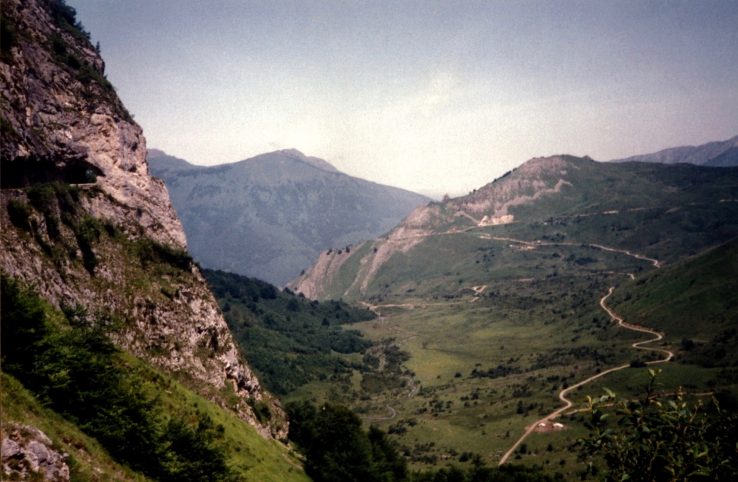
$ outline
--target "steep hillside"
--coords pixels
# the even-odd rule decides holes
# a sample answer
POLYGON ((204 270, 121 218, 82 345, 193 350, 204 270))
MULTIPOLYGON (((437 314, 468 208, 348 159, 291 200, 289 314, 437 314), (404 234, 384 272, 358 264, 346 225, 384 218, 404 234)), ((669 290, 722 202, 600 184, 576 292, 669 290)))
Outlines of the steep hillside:
MULTIPOLYGON (((3 133, 0 267, 4 276, 30 287, 51 306, 105 332, 122 349, 236 415, 264 437, 283 437, 287 431, 282 411, 244 362, 214 299, 198 268, 186 252, 185 236, 163 183, 149 175, 144 137, 104 76, 104 63, 75 19, 75 11, 60 0, 9 1, 2 2, 3 42, 0 69, 3 101, 0 106, 3 133), (272 415, 268 420, 254 412, 255 404, 265 404, 272 415)), ((5 334, 7 312, 13 305, 3 306, 3 329, 5 334)))
POLYGON ((374 315, 370 311, 337 301, 327 302, 312 301, 296 295, 287 290, 282 291, 263 281, 226 272, 205 270, 204 274, 224 313, 226 319, 237 341, 249 355, 250 362, 267 388, 273 392, 285 396, 311 381, 335 378, 350 372, 351 363, 343 355, 360 353, 372 345, 354 330, 342 329, 342 325, 373 319, 374 315))
POLYGON ((672 345, 680 345, 683 351, 681 357, 684 361, 710 366, 737 366, 738 328, 738 238, 667 268, 649 274, 624 286, 618 290, 612 301, 613 306, 629 320, 634 323, 651 326, 666 333, 666 340, 672 345))
MULTIPOLYGON (((725 241, 738 233, 738 168, 727 168, 720 170, 690 165, 669 166, 641 163, 600 163, 587 158, 556 156, 534 159, 468 195, 418 208, 386 236, 359 245, 348 251, 324 251, 310 270, 290 284, 291 288, 313 298, 366 297, 388 291, 381 286, 398 284, 408 289, 416 289, 413 283, 421 278, 443 278, 445 273, 458 271, 470 254, 467 240, 481 236, 601 244, 624 250, 640 250, 647 255, 670 261, 725 241)), ((480 266, 473 266, 465 273, 468 279, 484 282, 484 274, 474 275, 480 266)))
POLYGON ((306 156, 296 150, 284 150, 261 155, 241 162, 210 167, 197 167, 173 162, 171 157, 149 155, 152 172, 163 179, 167 185, 175 208, 182 220, 192 255, 205 267, 224 270, 255 277, 281 285, 292 279, 311 264, 321 250, 344 247, 362 240, 371 239, 386 232, 416 207, 429 202, 427 198, 410 192, 357 179, 339 172, 326 161, 306 156))
POLYGON ((717 167, 738 166, 738 135, 728 140, 712 142, 697 146, 684 146, 666 149, 653 153, 632 156, 627 158, 614 160, 610 162, 648 162, 669 164, 682 163, 688 163, 707 166, 717 167))

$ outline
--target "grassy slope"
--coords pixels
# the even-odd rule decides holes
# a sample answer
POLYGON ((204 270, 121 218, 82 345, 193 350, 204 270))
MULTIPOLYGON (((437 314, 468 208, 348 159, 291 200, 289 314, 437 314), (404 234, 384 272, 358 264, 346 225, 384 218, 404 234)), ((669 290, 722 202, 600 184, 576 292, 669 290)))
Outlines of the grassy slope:
POLYGON ((2 373, 2 390, 0 390, 0 405, 3 423, 16 422, 33 426, 41 430, 50 438, 57 449, 70 455, 68 461, 74 481, 143 481, 148 479, 122 466, 109 456, 96 440, 84 434, 72 423, 45 407, 13 377, 2 373))
MULTIPOLYGON (((639 279, 625 283, 615 291, 610 306, 627 321, 655 328, 665 333, 665 345, 676 352, 676 362, 660 365, 656 388, 657 392, 670 393, 678 387, 700 396, 724 389, 738 395, 738 374, 736 328, 738 322, 738 239, 732 241, 671 266, 645 274, 639 279)), ((634 398, 642 395, 649 379, 648 369, 644 368, 632 368, 611 374, 579 390, 572 398, 576 402, 583 402, 586 396, 600 396, 606 387, 616 392, 621 399, 634 398)), ((547 443, 553 443, 564 434, 550 435, 535 434, 528 439, 529 451, 536 452, 523 457, 525 463, 539 462, 554 455, 546 451, 547 443)), ((580 416, 575 415, 565 418, 565 423, 575 428, 574 433, 583 433, 580 416)))
POLYGON ((240 480, 258 482, 304 482, 309 480, 303 471, 301 462, 296 455, 281 443, 261 437, 251 426, 175 381, 162 376, 163 383, 168 388, 161 392, 162 402, 174 413, 181 413, 187 410, 194 409, 205 413, 210 416, 216 425, 222 425, 225 429, 223 446, 227 453, 229 465, 235 472, 240 480))
MULTIPOLYGON (((194 409, 210 416, 215 423, 225 426, 223 446, 227 453, 228 463, 240 480, 258 482, 305 481, 309 480, 302 470, 300 461, 280 443, 265 439, 244 422, 164 375, 155 371, 141 362, 131 357, 130 362, 135 368, 146 370, 152 383, 151 389, 159 395, 164 405, 173 413, 186 413, 194 409)), ((33 425, 46 433, 61 450, 70 454, 74 460, 73 469, 78 481, 127 480, 149 480, 119 464, 92 438, 84 434, 74 425, 43 405, 13 377, 3 374, 2 407, 3 423, 14 422, 33 425)))
POLYGON ((738 238, 716 248, 680 263, 649 274, 619 290, 613 299, 613 306, 630 321, 649 325, 667 333, 667 340, 677 344, 683 337, 703 339, 711 334, 738 326, 738 238))
MULTIPOLYGON (((676 362, 661 366, 662 373, 659 379, 660 388, 666 390, 679 386, 698 392, 724 388, 738 394, 738 337, 736 332, 738 322, 738 239, 725 244, 677 264, 650 273, 635 281, 627 283, 616 291, 611 302, 614 309, 628 321, 655 328, 665 333, 664 343, 676 352, 676 362)), ((582 393, 600 393, 604 386, 629 394, 637 394, 647 381, 646 370, 639 370, 636 376, 622 371, 594 384, 582 393)))
MULTIPOLYGON (((433 282, 433 275, 398 289, 389 276, 386 291, 376 297, 404 307, 380 308, 386 319, 356 325, 372 340, 396 336, 398 345, 412 355, 405 365, 415 373, 415 382, 423 387, 415 397, 394 393, 374 394, 370 400, 354 400, 353 405, 383 427, 392 431, 416 462, 444 463, 457 453, 473 450, 492 462, 511 444, 524 426, 560 405, 555 395, 564 383, 573 383, 603 368, 625 363, 640 356, 628 346, 642 336, 613 327, 597 303, 610 285, 620 285, 611 305, 628 320, 665 330, 669 344, 678 347, 683 336, 700 340, 700 333, 716 336, 736 325, 736 241, 688 261, 656 271, 645 262, 584 247, 542 247, 529 251, 487 241, 492 249, 480 251, 460 266, 457 260, 439 257, 439 281, 444 273, 451 283, 433 282), (520 371, 494 378, 475 378, 469 375, 475 367, 485 370, 503 365, 520 371), (487 281, 486 295, 474 302, 469 287, 487 281), (399 413, 394 419, 377 421, 375 416, 387 413, 387 404, 399 413), (637 281, 629 282, 623 273, 645 271, 637 281), (670 298, 679 301, 672 307, 662 303, 670 298), (519 400, 525 405, 524 413, 516 413, 519 400)), ((550 434, 534 434, 527 442, 529 453, 516 461, 528 464, 536 463, 575 475, 576 455, 566 447, 586 431, 578 416, 564 419, 568 430, 550 434)), ((681 385, 698 392, 717 388, 735 390, 736 372, 731 368, 704 368, 688 357, 690 364, 674 363, 662 366, 659 389, 669 391, 681 385)), ((573 394, 574 401, 582 401, 586 394, 600 394, 606 386, 625 396, 640 394, 647 380, 646 370, 633 368, 610 375, 573 394)), ((427 243, 453 243, 453 237, 439 237, 427 243)), ((392 267, 399 271, 404 269, 401 261, 392 267)))
MULTIPOLYGON (((443 221, 432 223, 434 232, 442 232, 452 227, 471 229, 470 233, 488 232, 496 236, 506 236, 530 240, 545 239, 581 243, 596 243, 639 252, 669 262, 697 253, 738 236, 738 168, 718 169, 687 165, 669 166, 633 163, 619 164, 598 163, 572 158, 566 178, 573 186, 564 186, 559 193, 544 196, 538 202, 511 207, 516 222, 491 228, 475 228, 468 218, 454 216, 455 211, 445 204, 440 206, 441 211, 447 212, 443 221)), ((421 271, 428 269, 423 264, 448 264, 471 253, 462 246, 448 251, 428 249, 425 242, 410 251, 396 254, 383 266, 369 285, 369 296, 378 293, 389 280, 381 278, 384 272, 398 272, 398 265, 420 265, 421 271)), ((354 282, 361 265, 359 258, 365 258, 364 267, 373 258, 363 250, 352 253, 326 288, 327 298, 362 298, 361 294, 349 287, 361 285, 354 282)), ((407 270, 395 279, 404 282, 418 276, 415 271, 407 270)), ((514 172, 500 183, 518 175, 514 172)), ((463 198, 451 202, 462 203, 463 198)))
MULTIPOLYGON (((411 354, 405 366, 413 372, 412 383, 404 389, 372 393, 346 400, 368 420, 392 431, 417 467, 458 461, 464 451, 479 453, 488 463, 495 463, 527 424, 558 406, 556 394, 564 383, 571 384, 602 367, 628 362, 632 357, 631 336, 611 326, 596 303, 609 285, 626 280, 624 273, 648 268, 648 263, 615 253, 608 253, 584 247, 553 246, 524 251, 503 242, 480 238, 477 232, 429 238, 416 247, 417 256, 399 256, 379 277, 371 298, 385 318, 353 325, 374 341, 393 337, 400 348, 411 354), (501 366, 510 373, 494 376, 474 376, 472 372, 493 370, 501 366), (436 255, 434 263, 423 262, 436 253, 452 253, 457 249, 467 256, 436 255), (475 301, 472 286, 487 285, 483 295, 475 301), (397 411, 397 416, 386 421, 389 406, 397 411), (421 389, 410 398, 412 384, 421 389), (518 402, 524 403, 522 413, 518 413, 518 402), (404 305, 392 308, 382 304, 404 305)), ((556 452, 546 455, 559 471, 562 457, 571 467, 574 460, 562 441, 555 442, 556 452)), ((314 383, 302 391, 301 397, 321 399, 332 388, 314 383)), ((569 426, 568 435, 581 434, 582 427, 569 426)))
MULTIPOLYGON (((186 254, 168 250, 145 239, 132 240, 110 225, 85 216, 80 224, 87 223, 96 234, 90 243, 95 249, 89 257, 97 264, 120 274, 122 279, 74 276, 70 282, 86 283, 86 288, 91 292, 115 292, 115 299, 108 308, 110 313, 93 311, 89 314, 99 319, 115 321, 110 327, 114 330, 133 329, 136 337, 134 324, 122 321, 121 306, 137 297, 143 297, 160 306, 173 303, 172 299, 175 289, 193 283, 189 268, 191 262, 186 254)), ((226 427, 226 448, 228 452, 228 462, 243 480, 257 481, 308 480, 299 463, 287 448, 277 442, 264 439, 250 426, 195 392, 199 392, 225 403, 231 394, 228 390, 219 390, 199 382, 185 373, 167 374, 128 354, 130 366, 144 373, 151 381, 151 391, 166 403, 173 413, 189 413, 193 406, 206 413, 217 423, 226 427)), ((3 421, 38 422, 38 428, 47 432, 54 442, 64 447, 79 439, 84 446, 91 446, 89 454, 83 449, 70 449, 69 454, 79 454, 81 480, 97 480, 90 466, 98 466, 116 480, 134 480, 137 476, 115 464, 93 440, 82 435, 73 425, 47 409, 41 409, 39 403, 17 382, 10 380, 3 388, 3 421)), ((47 249, 52 253, 43 262, 63 264, 81 271, 88 258, 76 254, 67 258, 65 237, 48 241, 47 249)), ((64 317, 45 302, 44 309, 50 318, 61 321, 64 317)), ((19 238, 33 246, 37 241, 29 232, 18 230, 19 238)), ((61 228, 81 230, 82 226, 70 223, 70 228, 62 221, 61 228)), ((209 354, 204 350, 202 358, 209 354)))

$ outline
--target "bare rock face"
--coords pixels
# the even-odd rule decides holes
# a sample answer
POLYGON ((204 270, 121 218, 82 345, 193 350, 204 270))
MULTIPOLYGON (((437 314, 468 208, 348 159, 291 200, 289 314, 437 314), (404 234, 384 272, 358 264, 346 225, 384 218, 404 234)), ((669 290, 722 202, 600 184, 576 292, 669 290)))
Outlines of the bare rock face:
MULTIPOLYGON (((3 120, 4 141, 0 151, 3 163, 3 184, 23 185, 36 180, 62 180, 78 183, 90 182, 96 175, 98 185, 110 196, 128 209, 125 214, 129 222, 145 227, 146 235, 164 243, 185 247, 186 243, 183 229, 171 205, 166 189, 161 181, 150 176, 145 158, 146 146, 141 128, 133 121, 104 76, 104 63, 86 38, 60 14, 56 17, 38 1, 3 0, 2 14, 6 21, 14 26, 13 41, 3 47, 3 60, 0 64, 1 94, 0 112, 3 120)), ((121 212, 111 213, 104 205, 97 205, 95 213, 101 216, 119 216, 121 212)))
POLYGON ((17 424, 8 424, 3 426, 2 447, 2 463, 3 475, 10 480, 39 480, 55 482, 68 482, 70 478, 70 471, 66 461, 66 457, 53 448, 52 441, 43 432, 32 426, 17 424))
POLYGON ((2 192, 0 208, 0 270, 25 282, 57 308, 83 306, 92 318, 123 320, 123 326, 110 334, 121 347, 188 382, 194 390, 234 411, 265 436, 285 437, 284 414, 243 361, 217 305, 196 265, 187 257, 185 235, 162 182, 149 175, 143 130, 133 121, 104 76, 104 63, 83 31, 74 25, 74 11, 62 3, 39 0, 2 0, 2 18, 10 27, 9 42, 3 42, 0 63, 2 192), (262 400, 271 405, 272 421, 259 423, 250 404, 262 400), (62 181, 42 196, 44 205, 30 198, 28 188, 52 181, 62 181), (12 205, 24 212, 24 220, 11 219, 12 205))
MULTIPOLYGON (((566 160, 558 155, 553 157, 531 159, 512 172, 500 179, 486 185, 470 195, 449 201, 452 206, 467 215, 476 218, 482 218, 487 215, 487 224, 503 224, 502 220, 508 215, 512 221, 512 216, 509 211, 513 207, 532 203, 544 196, 557 193, 566 185, 571 185, 566 179, 567 169, 571 168, 566 160)), ((477 223, 482 223, 481 219, 477 223)))

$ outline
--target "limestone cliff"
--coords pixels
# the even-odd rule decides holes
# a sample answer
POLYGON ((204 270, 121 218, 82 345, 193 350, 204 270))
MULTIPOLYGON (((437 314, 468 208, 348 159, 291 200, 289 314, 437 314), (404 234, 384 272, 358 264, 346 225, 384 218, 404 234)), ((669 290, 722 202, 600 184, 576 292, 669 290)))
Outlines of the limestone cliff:
POLYGON ((280 408, 264 390, 241 357, 215 301, 197 267, 187 255, 185 235, 162 182, 150 176, 146 158, 146 145, 141 128, 133 121, 104 75, 104 62, 74 18, 74 10, 55 0, 2 0, 2 51, 0 55, 2 192, 0 269, 32 286, 53 305, 64 310, 84 308, 86 317, 109 324, 111 337, 130 352, 170 372, 201 393, 235 411, 265 435, 284 436, 286 429, 280 408), (251 407, 257 401, 269 402, 273 416, 270 422, 259 423, 251 407))
POLYGON ((54 10, 40 1, 7 0, 2 3, 3 22, 12 33, 4 43, 0 75, 2 82, 2 148, 3 188, 32 182, 54 180, 83 183, 97 176, 99 187, 117 203, 99 203, 93 206, 96 215, 126 218, 125 226, 154 239, 181 247, 185 247, 185 237, 162 182, 149 176, 145 141, 140 127, 134 122, 117 97, 112 86, 104 77, 104 63, 82 31, 70 24, 63 11, 54 10))

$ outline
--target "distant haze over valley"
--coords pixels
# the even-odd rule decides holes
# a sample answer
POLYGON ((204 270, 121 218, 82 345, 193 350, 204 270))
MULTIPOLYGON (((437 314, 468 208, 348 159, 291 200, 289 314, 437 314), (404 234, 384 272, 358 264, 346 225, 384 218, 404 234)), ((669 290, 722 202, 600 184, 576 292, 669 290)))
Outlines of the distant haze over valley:
POLYGON ((203 266, 251 276, 282 285, 294 278, 313 263, 321 251, 331 249, 344 250, 354 243, 373 238, 390 230, 416 207, 426 204, 430 199, 422 195, 356 178, 338 171, 327 161, 306 155, 296 150, 284 150, 272 152, 239 162, 208 167, 196 166, 152 148, 147 155, 152 173, 165 181, 175 208, 184 226, 190 251, 203 266))

